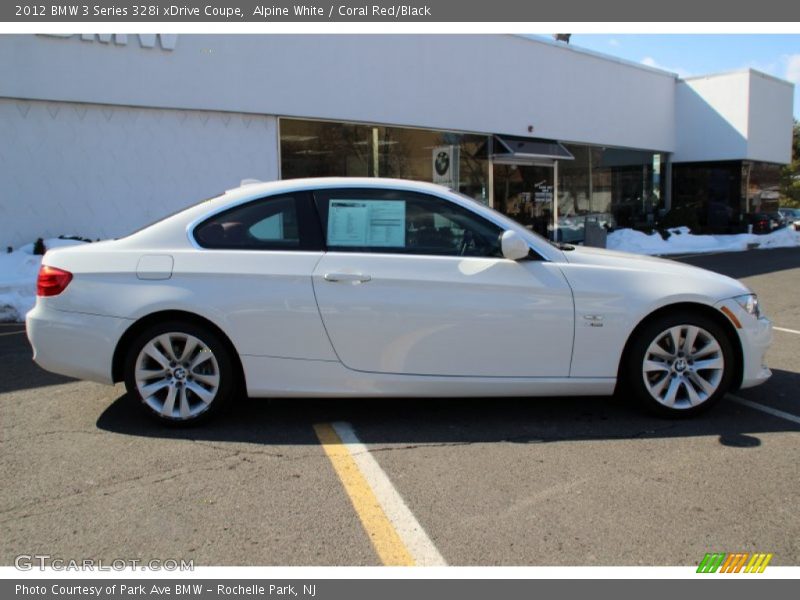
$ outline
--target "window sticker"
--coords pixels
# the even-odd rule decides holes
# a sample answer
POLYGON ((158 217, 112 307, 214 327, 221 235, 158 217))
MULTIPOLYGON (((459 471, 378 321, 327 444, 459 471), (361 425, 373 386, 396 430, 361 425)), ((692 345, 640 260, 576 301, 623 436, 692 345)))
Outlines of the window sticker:
POLYGON ((338 199, 330 200, 328 218, 328 245, 335 246, 389 247, 405 247, 406 201, 354 200, 338 199))

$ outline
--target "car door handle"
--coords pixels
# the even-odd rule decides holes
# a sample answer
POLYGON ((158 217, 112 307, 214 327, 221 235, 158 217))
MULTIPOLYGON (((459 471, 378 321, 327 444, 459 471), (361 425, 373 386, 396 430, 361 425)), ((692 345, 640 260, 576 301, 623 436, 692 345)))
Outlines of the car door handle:
POLYGON ((323 276, 325 280, 331 282, 339 282, 362 283, 367 282, 371 280, 371 276, 358 273, 327 273, 323 276))

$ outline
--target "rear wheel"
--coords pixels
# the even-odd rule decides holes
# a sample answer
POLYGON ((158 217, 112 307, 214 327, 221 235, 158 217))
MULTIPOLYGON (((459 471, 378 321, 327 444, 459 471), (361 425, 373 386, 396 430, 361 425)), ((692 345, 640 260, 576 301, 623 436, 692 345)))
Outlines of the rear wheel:
POLYGON ((628 389, 652 412, 663 416, 678 417, 690 416, 708 409, 721 399, 730 388, 733 380, 735 360, 732 344, 725 330, 716 322, 703 315, 689 312, 683 312, 665 315, 650 322, 638 332, 627 358, 625 377, 628 389))
POLYGON ((139 401, 149 415, 169 424, 186 424, 199 422, 222 410, 230 403, 235 390, 233 366, 229 350, 217 334, 205 327, 186 322, 175 321, 157 324, 146 329, 134 341, 129 349, 125 364, 125 382, 128 393, 139 401))

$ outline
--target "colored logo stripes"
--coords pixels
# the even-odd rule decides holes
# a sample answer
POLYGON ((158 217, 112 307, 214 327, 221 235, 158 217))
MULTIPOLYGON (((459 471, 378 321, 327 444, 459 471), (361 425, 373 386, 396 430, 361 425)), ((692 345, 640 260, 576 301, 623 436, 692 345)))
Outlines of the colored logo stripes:
POLYGON ((741 572, 746 573, 763 573, 773 556, 773 553, 707 553, 698 566, 696 573, 737 573, 741 572))

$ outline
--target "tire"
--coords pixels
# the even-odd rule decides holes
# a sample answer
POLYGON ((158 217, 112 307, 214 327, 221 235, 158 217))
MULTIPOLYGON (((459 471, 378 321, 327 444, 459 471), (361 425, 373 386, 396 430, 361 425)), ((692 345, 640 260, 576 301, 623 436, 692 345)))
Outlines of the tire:
POLYGON ((124 365, 125 385, 129 395, 138 401, 148 415, 163 423, 173 425, 188 425, 204 421, 228 408, 232 402, 237 388, 233 359, 229 348, 218 335, 207 327, 183 321, 168 321, 147 327, 133 341, 128 350, 124 365))
POLYGON ((732 342, 723 327, 712 319, 698 313, 682 311, 661 316, 648 323, 638 331, 625 360, 623 376, 623 389, 629 392, 649 411, 659 416, 674 418, 689 417, 706 411, 719 401, 732 386, 736 363, 732 342))

